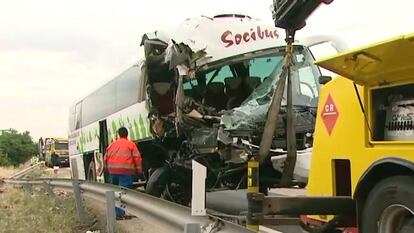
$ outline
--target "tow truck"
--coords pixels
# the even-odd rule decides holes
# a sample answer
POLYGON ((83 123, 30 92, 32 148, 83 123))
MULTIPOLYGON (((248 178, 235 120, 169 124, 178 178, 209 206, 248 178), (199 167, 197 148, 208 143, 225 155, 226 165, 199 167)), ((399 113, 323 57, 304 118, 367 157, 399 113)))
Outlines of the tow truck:
MULTIPOLYGON (((248 202, 247 227, 253 230, 258 230, 258 225, 277 224, 276 216, 300 217, 302 227, 310 233, 336 232, 361 233, 405 233, 414 232, 414 128, 413 124, 414 104, 414 34, 397 37, 339 54, 316 62, 316 64, 339 75, 331 80, 325 76, 320 79, 322 85, 318 104, 310 172, 306 196, 266 196, 257 189, 259 169, 257 165, 261 158, 261 154, 257 155, 255 160, 249 161, 248 172, 248 202)), ((286 28, 288 46, 293 40, 295 31, 303 27, 308 16, 319 4, 332 1, 279 1, 275 0, 274 20, 277 26, 286 28)), ((294 167, 290 161, 295 161, 296 151, 288 146, 290 150, 285 165, 285 179, 288 183, 294 167)), ((287 52, 285 67, 286 72, 285 77, 289 87, 289 57, 287 52)), ((272 121, 270 115, 274 112, 278 112, 278 104, 269 109, 267 124, 272 121)), ((276 90, 273 101, 277 103, 281 101, 276 90)), ((290 123, 287 130, 294 130, 294 124, 290 123)), ((286 139, 293 142, 294 136, 286 139)), ((265 146, 263 155, 266 155, 267 149, 265 146)))
POLYGON ((48 167, 52 167, 53 166, 52 161, 52 155, 54 151, 58 156, 59 164, 62 166, 69 166, 68 140, 67 138, 61 137, 56 137, 50 138, 48 137, 44 139, 40 138, 38 142, 38 157, 41 161, 45 161, 45 163, 48 167))

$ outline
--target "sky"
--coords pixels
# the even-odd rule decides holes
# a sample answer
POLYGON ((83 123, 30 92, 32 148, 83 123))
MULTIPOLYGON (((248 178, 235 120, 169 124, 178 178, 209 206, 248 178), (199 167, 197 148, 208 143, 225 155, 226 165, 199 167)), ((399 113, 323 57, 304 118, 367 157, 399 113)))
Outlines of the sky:
MULTIPOLYGON (((41 137, 49 137, 67 135, 68 110, 70 105, 120 73, 138 60, 142 50, 139 45, 143 33, 175 27, 185 19, 202 15, 211 16, 222 13, 242 13, 272 24, 270 9, 272 0, 154 0, 147 1, 141 0, 63 0, 0 0, 0 129, 14 128, 20 131, 30 131, 34 141, 41 137)), ((341 38, 352 48, 390 37, 412 32, 414 1, 410 0, 387 1, 383 0, 334 0, 333 4, 321 6, 307 21, 307 26, 297 33, 297 38, 316 35, 334 35, 341 38)))

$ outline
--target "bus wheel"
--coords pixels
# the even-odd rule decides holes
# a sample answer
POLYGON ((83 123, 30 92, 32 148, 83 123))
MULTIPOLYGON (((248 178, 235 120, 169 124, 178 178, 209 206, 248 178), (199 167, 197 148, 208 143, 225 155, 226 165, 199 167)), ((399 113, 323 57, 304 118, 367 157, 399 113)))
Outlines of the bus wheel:
POLYGON ((361 227, 363 233, 414 233, 414 177, 408 176, 393 176, 385 179, 376 184, 368 196, 366 203, 363 208, 361 227))
POLYGON ((161 197, 161 194, 165 191, 167 184, 168 186, 170 169, 167 165, 162 167, 158 168, 153 172, 151 174, 147 182, 145 192, 149 194, 157 197, 161 197))
POLYGON ((97 179, 96 172, 95 164, 94 161, 91 161, 88 168, 87 176, 87 180, 94 181, 98 180, 97 179))

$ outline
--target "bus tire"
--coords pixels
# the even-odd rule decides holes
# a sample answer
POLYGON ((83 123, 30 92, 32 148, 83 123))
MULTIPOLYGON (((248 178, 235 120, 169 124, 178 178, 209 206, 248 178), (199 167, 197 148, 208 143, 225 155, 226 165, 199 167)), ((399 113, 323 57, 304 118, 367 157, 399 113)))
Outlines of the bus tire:
POLYGON ((88 168, 87 176, 87 180, 94 181, 96 181, 97 180, 96 169, 94 161, 91 161, 88 168))
POLYGON ((372 190, 368 195, 367 201, 364 203, 361 224, 361 233, 377 233, 388 232, 405 233, 414 232, 414 227, 413 223, 414 217, 414 176, 394 176, 385 179, 376 184, 372 190))
POLYGON ((156 197, 160 197, 169 181, 170 173, 170 169, 167 165, 162 167, 158 168, 153 172, 151 174, 146 185, 145 192, 151 195, 156 197))

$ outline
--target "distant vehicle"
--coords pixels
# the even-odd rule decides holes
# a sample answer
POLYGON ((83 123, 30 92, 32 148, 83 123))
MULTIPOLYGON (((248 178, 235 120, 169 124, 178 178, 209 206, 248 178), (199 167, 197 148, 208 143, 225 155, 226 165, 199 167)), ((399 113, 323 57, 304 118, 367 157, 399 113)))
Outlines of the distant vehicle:
POLYGON ((51 167, 53 166, 52 159, 52 155, 54 151, 58 156, 59 165, 62 166, 69 166, 69 156, 68 139, 66 138, 61 138, 57 137, 55 138, 46 138, 44 139, 40 138, 38 143, 39 149, 39 159, 44 161, 47 166, 51 167))
MULTIPOLYGON (((144 175, 147 180, 146 191, 151 194, 184 203, 188 201, 191 188, 191 160, 195 159, 208 168, 207 190, 244 188, 246 184, 247 161, 258 148, 272 96, 280 74, 285 52, 284 33, 272 26, 265 25, 259 20, 243 15, 219 15, 212 18, 203 17, 186 20, 173 34, 158 32, 145 34, 142 39, 146 57, 106 84, 74 104, 70 109, 69 124, 69 151, 73 177, 81 179, 104 181, 102 156, 108 144, 116 138, 116 131, 121 126, 128 127, 131 139, 137 143, 143 157, 144 175)), ((296 133, 299 162, 304 165, 300 171, 295 171, 296 183, 306 186, 319 91, 320 68, 313 64, 314 60, 309 48, 297 42, 293 49, 294 68, 292 72, 295 92, 293 98, 297 122, 296 133)), ((260 186, 265 190, 278 184, 284 160, 286 156, 285 123, 283 116, 278 125, 269 160, 262 165, 260 186)))

